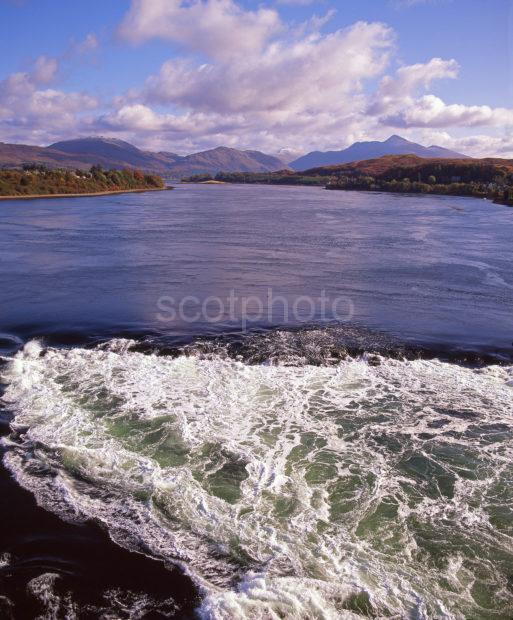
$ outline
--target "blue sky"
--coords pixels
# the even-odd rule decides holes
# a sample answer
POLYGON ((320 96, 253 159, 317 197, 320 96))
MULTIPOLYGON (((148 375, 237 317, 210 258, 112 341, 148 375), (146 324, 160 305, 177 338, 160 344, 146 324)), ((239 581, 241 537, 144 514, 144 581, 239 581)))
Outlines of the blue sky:
POLYGON ((256 2, 248 0, 0 0, 0 141, 42 144, 77 135, 102 134, 129 140, 142 147, 185 153, 222 144, 243 148, 258 148, 272 153, 295 154, 314 149, 341 148, 357 139, 383 139, 394 132, 425 143, 437 143, 479 156, 490 155, 513 156, 513 84, 512 57, 513 0, 280 0, 256 2))

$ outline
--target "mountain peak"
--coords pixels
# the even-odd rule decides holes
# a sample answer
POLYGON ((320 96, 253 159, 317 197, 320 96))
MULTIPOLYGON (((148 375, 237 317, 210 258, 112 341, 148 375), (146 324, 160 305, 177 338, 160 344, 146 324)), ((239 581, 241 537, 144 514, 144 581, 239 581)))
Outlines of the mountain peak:
POLYGON ((428 148, 424 146, 408 140, 398 135, 394 134, 384 141, 377 141, 357 142, 345 149, 338 151, 312 152, 290 163, 290 168, 299 171, 322 166, 343 164, 351 162, 377 158, 388 155, 414 155, 425 158, 463 158, 467 156, 441 147, 433 146, 428 148))
POLYGON ((80 152, 84 147, 89 148, 99 145, 121 148, 127 150, 139 152, 139 149, 133 145, 125 141, 115 138, 111 138, 99 135, 101 136, 89 136, 60 141, 52 144, 48 147, 69 152, 80 152))
POLYGON ((384 141, 383 144, 396 144, 394 145, 403 144, 412 144, 411 142, 400 136, 396 134, 394 134, 384 141))

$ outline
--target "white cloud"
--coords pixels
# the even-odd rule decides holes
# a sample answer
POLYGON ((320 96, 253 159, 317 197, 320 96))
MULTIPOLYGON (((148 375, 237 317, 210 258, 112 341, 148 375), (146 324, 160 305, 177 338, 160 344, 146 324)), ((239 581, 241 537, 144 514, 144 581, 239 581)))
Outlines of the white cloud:
POLYGON ((426 127, 437 128, 460 127, 491 126, 513 126, 513 109, 493 108, 485 105, 477 106, 470 106, 459 104, 447 104, 441 99, 433 95, 427 95, 411 101, 400 110, 393 114, 381 118, 383 124, 396 127, 426 127))
POLYGON ((458 76, 459 66, 457 62, 453 59, 449 60, 444 60, 440 58, 434 58, 426 63, 419 63, 401 67, 397 70, 395 78, 385 77, 382 81, 378 93, 387 96, 398 96, 405 92, 410 93, 419 88, 429 88, 434 80, 446 78, 454 79, 458 76))
POLYGON ((307 112, 284 117, 280 122, 280 113, 273 115, 269 113, 256 114, 203 112, 199 111, 183 111, 176 114, 158 113, 148 106, 139 104, 127 104, 114 111, 104 115, 96 121, 95 128, 99 133, 117 133, 127 139, 132 139, 148 148, 172 150, 184 153, 224 145, 240 148, 254 148, 273 153, 279 151, 285 143, 288 150, 297 153, 304 152, 305 139, 313 147, 324 148, 326 144, 338 148, 353 141, 367 137, 366 128, 357 115, 344 118, 332 113, 311 114, 307 112), (340 127, 344 127, 344 135, 340 136, 340 127))
POLYGON ((34 65, 33 71, 31 72, 30 79, 37 84, 48 84, 54 81, 56 77, 58 69, 58 63, 57 59, 41 55, 43 56, 38 57, 34 65))
POLYGON ((261 53, 214 64, 194 65, 190 60, 171 60, 165 63, 158 74, 149 78, 143 91, 135 96, 142 96, 148 103, 173 104, 196 110, 232 113, 237 112, 274 114, 279 120, 299 112, 319 113, 336 110, 342 116, 358 102, 363 82, 380 74, 387 64, 392 40, 391 30, 380 24, 357 23, 350 28, 324 36, 315 35, 291 42, 283 41, 272 43, 261 53))
POLYGON ((146 147, 158 150, 169 150, 172 143, 172 150, 187 153, 200 148, 209 148, 221 145, 236 146, 238 140, 233 132, 247 130, 242 117, 237 115, 231 116, 224 115, 186 112, 178 114, 160 114, 144 104, 127 104, 98 118, 95 123, 95 129, 102 133, 112 135, 121 135, 127 139, 133 138, 134 134, 138 137, 137 143, 146 147))
POLYGON ((382 125, 395 128, 440 128, 509 125, 513 125, 513 110, 502 108, 494 108, 484 105, 447 104, 440 98, 432 94, 419 95, 419 91, 427 91, 435 80, 457 78, 460 65, 454 60, 446 60, 435 58, 426 63, 400 67, 394 76, 384 76, 367 109, 368 114, 377 117, 382 125))
POLYGON ((19 139, 23 136, 30 135, 51 135, 53 131, 63 131, 77 128, 77 115, 85 111, 94 109, 97 104, 95 99, 84 93, 72 92, 65 92, 52 88, 41 88, 47 86, 56 79, 58 71, 58 63, 56 59, 41 56, 37 59, 31 72, 25 73, 15 73, 0 81, 0 129, 3 139, 19 139))
POLYGON ((77 42, 73 42, 71 46, 71 51, 76 54, 81 55, 87 54, 92 52, 98 49, 99 45, 98 39, 94 33, 90 33, 82 40, 77 42))
POLYGON ((368 111, 372 116, 391 114, 412 103, 412 98, 420 89, 425 90, 429 88, 433 81, 441 79, 454 79, 458 76, 459 66, 455 59, 445 60, 438 58, 434 58, 426 63, 421 63, 400 67, 394 77, 387 75, 381 81, 376 93, 372 98, 368 111))
POLYGON ((316 14, 309 18, 309 20, 303 24, 303 31, 306 32, 311 31, 315 33, 319 32, 337 13, 336 9, 330 9, 323 14, 325 15, 316 15, 316 14))
POLYGON ((228 57, 259 53, 270 38, 283 28, 278 15, 273 9, 260 8, 255 11, 245 11, 232 0, 133 0, 131 7, 119 29, 120 36, 134 43, 140 43, 152 38, 159 38, 176 43, 193 52, 201 52, 212 58, 223 59, 228 57))
POLYGON ((466 154, 476 157, 487 157, 494 156, 508 158, 513 157, 513 131, 506 131, 500 130, 500 135, 495 135, 479 134, 455 137, 446 131, 427 129, 423 129, 417 134, 417 138, 425 144, 436 144, 466 154))
POLYGON ((489 157, 494 155, 498 157, 509 158, 513 158, 513 135, 510 131, 510 133, 499 137, 487 135, 474 135, 458 139, 450 138, 457 148, 476 157, 489 157))

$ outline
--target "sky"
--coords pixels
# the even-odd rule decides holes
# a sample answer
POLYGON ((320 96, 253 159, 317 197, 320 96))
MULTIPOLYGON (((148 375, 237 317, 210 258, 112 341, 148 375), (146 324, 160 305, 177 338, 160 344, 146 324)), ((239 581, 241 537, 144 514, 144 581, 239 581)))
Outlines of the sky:
POLYGON ((72 0, 0 0, 0 141, 42 145, 74 137, 101 135, 130 141, 141 148, 183 154, 220 146, 259 150, 289 158, 314 150, 341 149, 358 140, 382 140, 395 133, 426 145, 437 144, 474 156, 513 157, 513 0, 72 0))

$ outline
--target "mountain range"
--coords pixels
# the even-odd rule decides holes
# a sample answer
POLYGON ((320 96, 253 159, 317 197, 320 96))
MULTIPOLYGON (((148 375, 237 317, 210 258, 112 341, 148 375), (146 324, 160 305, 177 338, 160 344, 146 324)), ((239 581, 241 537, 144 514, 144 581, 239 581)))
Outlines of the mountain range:
POLYGON ((127 142, 116 139, 95 136, 61 141, 45 147, 15 144, 0 143, 0 167, 20 166, 26 164, 43 164, 49 167, 84 168, 97 164, 107 169, 129 167, 159 174, 165 177, 178 179, 185 176, 207 173, 214 175, 219 172, 270 172, 290 168, 299 171, 321 166, 334 165, 391 155, 411 154, 427 158, 462 158, 466 156, 438 146, 425 147, 397 136, 392 136, 383 142, 358 142, 341 151, 313 152, 299 158, 287 165, 280 158, 252 150, 240 150, 223 146, 184 156, 165 151, 155 152, 142 150, 127 142))
POLYGON ((393 135, 383 142, 377 141, 356 142, 344 150, 323 152, 317 151, 311 152, 289 163, 289 167, 297 171, 301 171, 322 166, 336 165, 351 162, 377 158, 387 155, 416 155, 423 158, 466 158, 466 155, 435 145, 427 147, 407 140, 397 135, 393 135))
POLYGON ((158 152, 144 151, 125 141, 101 137, 89 137, 58 142, 46 147, 0 143, 0 167, 18 166, 32 163, 43 164, 49 167, 86 168, 96 164, 108 169, 129 167, 159 174, 169 178, 177 178, 198 173, 206 173, 215 174, 220 171, 241 172, 267 172, 287 168, 286 164, 278 158, 256 151, 249 150, 245 151, 227 147, 221 147, 185 156, 169 152, 158 152))

